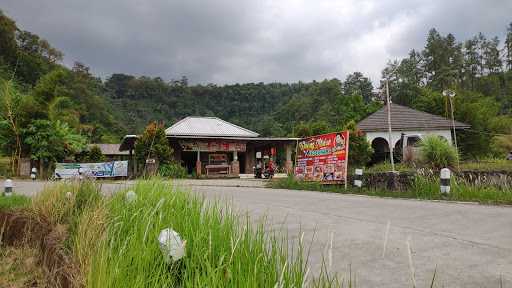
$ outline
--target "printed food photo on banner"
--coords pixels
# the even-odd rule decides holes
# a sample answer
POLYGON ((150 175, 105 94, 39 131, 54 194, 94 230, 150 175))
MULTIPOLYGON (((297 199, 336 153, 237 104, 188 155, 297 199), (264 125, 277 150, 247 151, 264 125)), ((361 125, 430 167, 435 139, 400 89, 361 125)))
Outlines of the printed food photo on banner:
POLYGON ((337 183, 346 182, 347 170, 348 149, 349 145, 349 131, 332 133, 305 138, 299 141, 297 149, 297 155, 295 173, 297 179, 308 181, 319 181, 323 183, 337 183))

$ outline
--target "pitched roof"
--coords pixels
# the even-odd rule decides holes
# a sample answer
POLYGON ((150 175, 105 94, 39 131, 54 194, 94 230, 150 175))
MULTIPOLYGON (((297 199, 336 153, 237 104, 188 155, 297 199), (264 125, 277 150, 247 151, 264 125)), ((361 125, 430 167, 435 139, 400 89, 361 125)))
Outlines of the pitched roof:
MULTIPOLYGON (((391 123, 392 129, 397 131, 418 130, 438 130, 451 129, 452 125, 452 120, 439 116, 420 111, 404 106, 391 103, 391 123)), ((358 128, 366 132, 387 131, 388 127, 387 114, 387 104, 384 107, 361 121, 357 124, 358 128)), ((456 129, 467 129, 472 126, 461 122, 455 121, 455 125, 456 129)))
POLYGON ((94 146, 98 146, 100 149, 103 155, 127 155, 130 153, 127 151, 121 151, 119 150, 120 146, 120 144, 101 144, 97 143, 99 144, 89 144, 88 147, 89 149, 94 146))
POLYGON ((258 133, 249 130, 215 117, 186 117, 165 130, 167 136, 193 136, 228 137, 259 137, 258 133))

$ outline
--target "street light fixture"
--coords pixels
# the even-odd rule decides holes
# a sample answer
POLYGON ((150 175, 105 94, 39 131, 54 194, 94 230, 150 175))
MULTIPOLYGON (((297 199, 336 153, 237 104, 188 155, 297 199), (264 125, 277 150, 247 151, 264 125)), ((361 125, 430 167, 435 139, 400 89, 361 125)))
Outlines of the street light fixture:
MULTIPOLYGON (((456 132, 454 116, 453 102, 452 100, 456 95, 456 93, 454 91, 450 90, 444 90, 442 93, 443 96, 448 97, 450 105, 451 114, 452 126, 453 131, 454 143, 457 153, 458 155, 458 148, 457 143, 456 132)), ((457 154, 457 164, 459 167, 459 158, 457 154)))

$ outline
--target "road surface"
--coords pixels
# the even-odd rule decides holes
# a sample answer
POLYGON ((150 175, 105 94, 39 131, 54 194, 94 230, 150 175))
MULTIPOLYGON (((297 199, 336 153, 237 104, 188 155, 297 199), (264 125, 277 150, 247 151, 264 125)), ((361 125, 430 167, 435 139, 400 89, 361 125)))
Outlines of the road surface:
MULTIPOLYGON (((350 272, 358 287, 412 287, 415 280, 416 287, 429 287, 435 272, 435 287, 512 287, 512 208, 469 204, 378 198, 317 192, 269 189, 262 187, 262 182, 252 180, 186 180, 178 183, 211 199, 223 198, 229 201, 242 213, 248 212, 254 218, 266 216, 274 229, 284 230, 292 238, 296 239, 301 232, 310 244, 310 263, 312 271, 318 271, 323 259, 330 270, 347 279, 350 272), (333 245, 329 250, 331 238, 333 245)), ((42 183, 18 183, 17 191, 26 194, 32 194, 41 188, 42 183)), ((105 191, 112 191, 132 184, 127 182, 123 184, 104 184, 105 191)))

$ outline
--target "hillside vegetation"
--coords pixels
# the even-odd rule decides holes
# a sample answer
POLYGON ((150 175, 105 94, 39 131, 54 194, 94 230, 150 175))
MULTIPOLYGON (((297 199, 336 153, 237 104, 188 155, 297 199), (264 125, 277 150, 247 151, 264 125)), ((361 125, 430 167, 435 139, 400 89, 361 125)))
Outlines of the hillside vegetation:
MULTIPOLYGON (((226 85, 204 84, 191 85, 186 77, 168 80, 157 77, 140 77, 119 73, 113 74, 103 79, 93 75, 85 64, 77 62, 70 69, 62 64, 63 53, 39 36, 20 29, 12 19, 0 11, 0 153, 11 158, 13 164, 21 157, 30 157, 47 165, 73 156, 90 142, 118 142, 125 133, 141 133, 149 121, 158 121, 168 125, 186 116, 215 116, 256 131, 265 136, 305 136, 343 129, 360 120, 381 107, 382 102, 371 80, 360 72, 349 74, 343 81, 336 78, 310 82, 284 83, 253 83, 226 85)), ((447 88, 456 91, 454 114, 457 120, 471 124, 473 129, 458 134, 463 158, 501 157, 512 148, 512 24, 507 30, 506 39, 488 38, 481 33, 471 39, 459 43, 452 34, 443 35, 434 29, 429 32, 424 49, 420 51, 412 50, 406 58, 389 63, 382 73, 384 78, 390 78, 390 90, 394 102, 446 117, 450 114, 448 102, 441 92, 447 88)))

